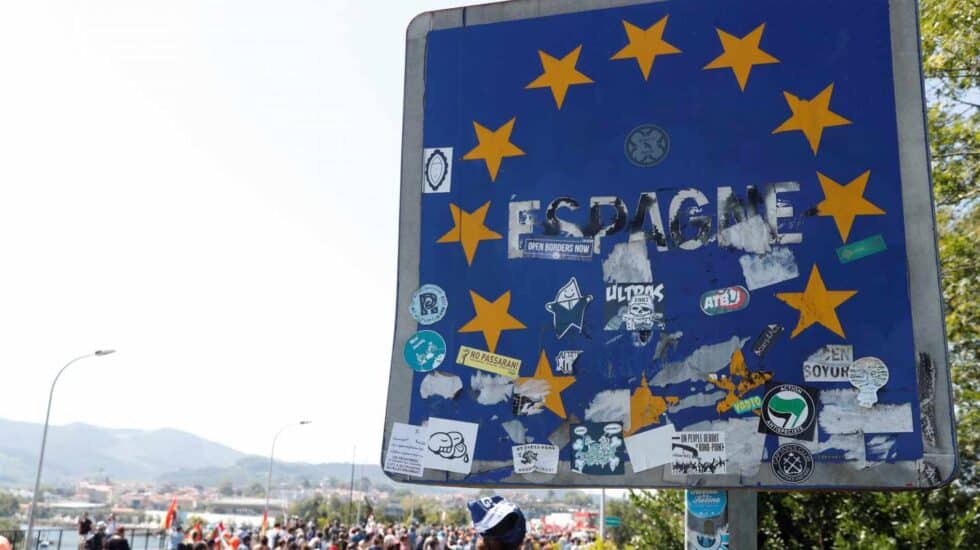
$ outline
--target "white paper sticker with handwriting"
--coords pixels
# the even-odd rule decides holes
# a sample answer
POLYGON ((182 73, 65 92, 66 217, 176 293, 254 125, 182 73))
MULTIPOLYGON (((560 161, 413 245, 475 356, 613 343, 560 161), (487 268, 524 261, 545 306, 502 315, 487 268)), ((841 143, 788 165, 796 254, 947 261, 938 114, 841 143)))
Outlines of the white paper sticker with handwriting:
POLYGON ((426 443, 423 427, 402 423, 394 423, 392 429, 385 456, 384 471, 418 477, 423 475, 423 460, 426 450, 426 443))

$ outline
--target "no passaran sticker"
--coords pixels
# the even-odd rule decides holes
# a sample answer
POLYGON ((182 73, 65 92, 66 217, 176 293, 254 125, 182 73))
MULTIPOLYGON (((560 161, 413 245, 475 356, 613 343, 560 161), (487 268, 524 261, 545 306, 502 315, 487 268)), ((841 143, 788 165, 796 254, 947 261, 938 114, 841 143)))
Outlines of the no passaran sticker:
POLYGON ((459 364, 511 378, 517 378, 520 369, 521 360, 465 346, 460 346, 456 361, 459 364))
POLYGON ((700 299, 700 306, 702 311, 706 314, 711 316, 738 311, 747 307, 749 302, 749 291, 743 287, 737 285, 729 287, 710 291, 703 294, 700 299))
POLYGON ((409 307, 410 313, 414 319, 423 325, 430 325, 435 323, 443 318, 448 308, 448 300, 446 294, 441 287, 433 284, 425 284, 413 293, 409 307))
POLYGON ((771 383, 766 386, 767 390, 763 398, 760 417, 759 432, 800 439, 812 440, 817 416, 815 406, 819 390, 793 384, 771 383))
POLYGON ((447 348, 444 339, 439 333, 429 330, 424 330, 415 334, 406 342, 403 353, 406 363, 414 370, 420 372, 428 372, 440 366, 445 358, 447 348))

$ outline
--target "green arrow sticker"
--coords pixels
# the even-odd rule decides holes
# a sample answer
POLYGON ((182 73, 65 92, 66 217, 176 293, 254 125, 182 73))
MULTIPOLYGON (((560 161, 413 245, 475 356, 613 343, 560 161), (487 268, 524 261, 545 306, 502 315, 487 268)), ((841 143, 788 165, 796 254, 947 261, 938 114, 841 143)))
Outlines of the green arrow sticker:
POLYGON ((841 263, 848 263, 877 253, 886 250, 886 245, 882 235, 876 235, 838 248, 837 247, 836 252, 841 263))

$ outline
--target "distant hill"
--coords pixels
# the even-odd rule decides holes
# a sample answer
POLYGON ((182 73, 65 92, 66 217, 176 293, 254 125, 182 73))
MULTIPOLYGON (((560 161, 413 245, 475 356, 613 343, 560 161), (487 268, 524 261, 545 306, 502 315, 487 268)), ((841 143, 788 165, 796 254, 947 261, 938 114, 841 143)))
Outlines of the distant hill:
MULTIPOLYGON (((268 467, 267 458, 246 454, 182 431, 167 429, 149 431, 103 428, 78 423, 49 427, 43 482, 55 486, 72 484, 81 479, 106 476, 115 481, 160 481, 188 485, 215 486, 228 480, 238 488, 265 479, 268 467)), ((0 420, 0 486, 30 488, 34 479, 37 457, 43 426, 39 424, 0 420)), ((350 464, 335 463, 315 464, 276 462, 276 479, 278 483, 298 484, 306 480, 315 484, 330 477, 346 482, 350 479, 350 464)), ((378 465, 356 465, 355 478, 367 477, 373 484, 390 483, 378 465)))
MULTIPOLYGON (((239 460, 232 466, 187 468, 163 474, 159 480, 182 485, 198 485, 213 486, 226 481, 231 482, 236 487, 242 487, 266 478, 269 463, 267 458, 253 456, 249 456, 239 460)), ((275 478, 277 483, 294 485, 307 481, 316 484, 322 480, 333 478, 344 483, 349 482, 351 471, 350 463, 324 463, 318 464, 277 462, 275 466, 275 478)), ((355 468, 355 479, 366 477, 374 484, 392 484, 377 464, 357 464, 355 468)))
MULTIPOLYGON (((69 484, 86 477, 107 476, 112 480, 143 481, 153 480, 168 472, 189 468, 218 468, 231 466, 247 455, 233 449, 181 431, 166 429, 149 431, 110 429, 77 423, 64 426, 53 426, 49 428, 43 479, 46 485, 69 484)), ((38 424, 0 420, 0 485, 27 487, 33 482, 43 425, 38 424)))

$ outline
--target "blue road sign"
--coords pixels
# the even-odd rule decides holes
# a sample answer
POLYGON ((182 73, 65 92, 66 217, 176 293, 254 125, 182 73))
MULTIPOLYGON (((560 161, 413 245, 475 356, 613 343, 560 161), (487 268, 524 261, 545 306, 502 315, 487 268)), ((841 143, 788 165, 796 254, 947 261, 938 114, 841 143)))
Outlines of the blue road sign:
POLYGON ((422 14, 408 28, 398 308, 383 456, 389 474, 400 481, 481 486, 580 486, 814 488, 934 487, 956 475, 955 452, 925 140, 915 7, 912 0, 594 2, 521 1, 422 14), (405 362, 404 347, 421 329, 415 291, 430 284, 446 293, 424 327, 444 339, 444 360, 405 362), (879 244, 842 257, 838 251, 868 238, 879 244), (394 423, 415 425, 419 438, 393 435, 394 423))

